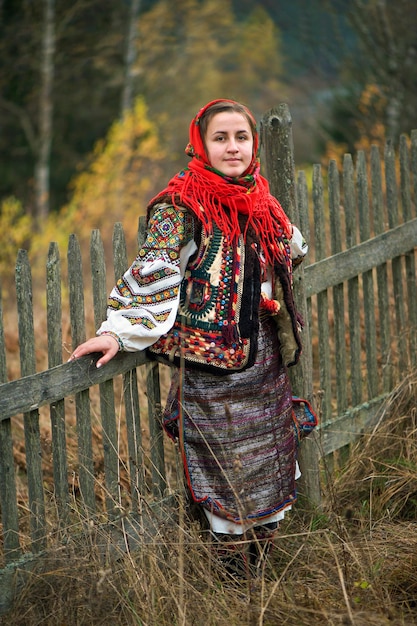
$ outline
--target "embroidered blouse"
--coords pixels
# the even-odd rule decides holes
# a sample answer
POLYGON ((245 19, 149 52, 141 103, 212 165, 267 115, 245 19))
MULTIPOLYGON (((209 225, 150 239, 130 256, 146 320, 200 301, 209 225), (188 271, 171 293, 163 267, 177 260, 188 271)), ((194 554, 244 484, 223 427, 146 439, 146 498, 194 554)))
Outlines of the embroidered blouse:
POLYGON ((192 215, 185 210, 179 210, 167 205, 161 205, 154 212, 149 221, 145 242, 132 265, 118 281, 110 294, 108 302, 107 317, 97 332, 98 335, 109 333, 118 339, 120 347, 126 351, 137 351, 146 349, 160 337, 171 329, 175 321, 179 303, 180 286, 188 261, 197 249, 194 239, 194 223, 192 215))
MULTIPOLYGON (((111 334, 118 340, 120 348, 126 351, 144 350, 153 344, 163 335, 170 331, 176 319, 180 300, 180 287, 189 261, 197 250, 194 219, 193 215, 185 209, 179 209, 170 205, 158 205, 150 218, 145 241, 132 265, 119 280, 111 292, 108 301, 107 318, 100 327, 96 334, 111 334)), ((307 246, 299 230, 293 226, 293 238, 291 242, 291 253, 294 265, 301 261, 307 252, 307 246)), ((272 290, 270 272, 262 286, 262 291, 269 298, 272 290)))

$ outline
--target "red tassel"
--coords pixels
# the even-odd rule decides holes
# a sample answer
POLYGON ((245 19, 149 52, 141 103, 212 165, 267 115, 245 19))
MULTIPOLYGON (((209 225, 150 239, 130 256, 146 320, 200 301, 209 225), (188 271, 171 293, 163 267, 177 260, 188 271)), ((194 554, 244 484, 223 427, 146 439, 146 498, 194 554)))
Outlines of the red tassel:
POLYGON ((277 300, 274 300, 267 298, 262 292, 261 297, 261 308, 265 311, 272 315, 277 315, 280 311, 281 306, 277 300))
POLYGON ((236 342, 238 338, 237 332, 235 324, 226 324, 228 325, 223 325, 222 330, 222 336, 226 344, 229 345, 236 342))

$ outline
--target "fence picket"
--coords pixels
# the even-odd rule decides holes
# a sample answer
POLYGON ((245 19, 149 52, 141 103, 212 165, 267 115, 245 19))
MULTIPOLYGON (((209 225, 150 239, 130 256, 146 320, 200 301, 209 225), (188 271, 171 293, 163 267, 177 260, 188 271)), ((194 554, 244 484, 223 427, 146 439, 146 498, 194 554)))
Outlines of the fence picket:
MULTIPOLYGON (((324 290, 317 294, 318 338, 321 404, 321 419, 324 423, 331 417, 332 409, 331 368, 330 352, 329 313, 329 303, 327 290, 324 290)), ((319 261, 327 256, 326 245, 326 232, 324 215, 323 183, 321 170, 320 166, 315 165, 313 169, 313 195, 315 246, 316 257, 315 260, 319 261)))
MULTIPOLYGON (((378 395, 378 382, 379 380, 377 366, 376 337, 375 305, 374 300, 374 286, 373 271, 369 270, 362 273, 363 295, 364 338, 365 348, 365 374, 364 378, 367 382, 367 394, 368 401, 378 395)), ((370 209, 368 189, 368 181, 365 156, 364 151, 359 151, 357 162, 357 186, 359 221, 359 235, 362 242, 368 241, 371 237, 370 224, 370 209)))
MULTIPOLYGON (((129 464, 130 486, 132 502, 132 511, 136 512, 140 512, 140 495, 144 493, 145 487, 145 478, 142 439, 141 419, 137 378, 137 373, 136 368, 123 374, 123 387, 128 448, 129 454, 129 464)), ((114 228, 113 237, 113 253, 115 282, 121 277, 126 270, 128 266, 125 237, 121 223, 117 223, 114 228)))
MULTIPOLYGON (((401 181, 400 185, 401 191, 401 200, 403 216, 403 220, 408 222, 412 217, 412 210, 409 156, 407 142, 405 135, 400 136, 400 173, 401 181)), ((417 284, 415 279, 416 273, 415 253, 413 249, 410 252, 406 253, 404 258, 406 277, 407 307, 408 319, 407 328, 417 328, 417 284)), ((416 367, 417 361, 417 333, 413 332, 409 332, 407 337, 408 341, 408 350, 412 365, 416 367)))
POLYGON ((417 217, 417 129, 412 130, 410 135, 411 139, 411 166, 413 182, 414 198, 414 208, 413 217, 417 217))
MULTIPOLYGON (((337 373, 336 382, 336 391, 337 409, 339 414, 344 412, 347 407, 347 369, 346 346, 345 313, 345 308, 344 285, 342 283, 333 287, 332 291, 333 295, 334 321, 335 354, 334 357, 335 369, 337 373)), ((342 251, 342 226, 340 214, 340 200, 339 175, 336 162, 332 159, 329 164, 328 179, 329 203, 330 228, 331 250, 332 255, 342 251)))
MULTIPOLYGON (((414 202, 411 208, 411 217, 417 217, 417 130, 413 130, 410 135, 411 139, 411 152, 410 156, 411 164, 411 171, 414 194, 414 202)), ((417 365, 417 330, 414 331, 414 342, 411 356, 412 364, 415 368, 417 365)), ((415 300, 410 302, 410 306, 413 313, 412 318, 414 321, 416 313, 415 300)), ((413 253, 415 262, 416 264, 416 252, 415 249, 413 253)), ((410 275, 410 281, 414 281, 414 277, 410 275)), ((417 328, 417 324, 411 328, 417 328)))
MULTIPOLYGON (((358 313, 360 309, 359 288, 359 278, 356 276, 347 281, 348 312, 349 324, 350 360, 351 404, 355 406, 361 403, 363 398, 362 389, 362 374, 360 365, 361 359, 361 342, 360 321, 358 313)), ((357 224, 356 197, 354 183, 354 170, 352 158, 350 154, 345 154, 343 162, 343 201, 345 214, 346 236, 346 245, 348 249, 353 247, 357 242, 357 224)))
MULTIPOLYGON (((305 173, 301 171, 298 176, 297 183, 297 193, 298 213, 300 217, 300 222, 299 226, 303 234, 311 249, 310 234, 310 230, 308 222, 308 188, 305 173)), ((304 396, 311 402, 313 402, 313 373, 310 365, 312 361, 312 349, 311 340, 306 338, 303 342, 302 373, 304 380, 304 396)), ((312 328, 312 306, 311 299, 307 299, 304 292, 303 297, 306 302, 304 314, 308 329, 312 328)), ((297 283, 297 281, 305 283, 305 275, 303 266, 296 268, 294 281, 297 283)), ((308 265, 308 259, 305 264, 308 265)))
MULTIPOLYGON (((392 259, 391 265, 392 269, 394 304, 396 327, 396 334, 398 349, 398 361, 400 370, 403 371, 408 367, 407 348, 406 338, 404 334, 405 326, 404 292, 402 278, 402 257, 399 256, 392 259)), ((388 141, 385 148, 385 171, 388 219, 389 227, 392 228, 399 224, 398 198, 398 188, 396 178, 396 173, 395 152, 391 141, 388 141)))
POLYGON ((154 497, 159 498, 163 495, 167 487, 165 475, 165 469, 164 446, 162 424, 162 412, 160 390, 159 366, 157 362, 151 362, 146 365, 147 373, 147 382, 148 414, 153 416, 149 421, 151 444, 150 456, 151 460, 152 489, 154 497))
MULTIPOLYGON (((95 510, 94 477, 94 470, 92 444, 91 419, 89 393, 88 389, 75 394, 77 428, 79 473, 79 484, 81 496, 84 504, 87 519, 95 510)), ((81 255, 79 244, 75 235, 71 235, 69 240, 68 253, 68 272, 70 307, 70 313, 73 349, 86 339, 84 310, 84 302, 83 273, 81 255)), ((72 365, 77 366, 77 361, 72 365)))
MULTIPOLYGON (((33 552, 37 552, 45 547, 46 535, 46 525, 44 495, 42 476, 39 415, 39 411, 35 409, 24 414, 25 451, 27 468, 31 536, 33 552)), ((36 369, 33 311, 31 270, 26 250, 19 250, 16 265, 16 287, 20 351, 21 373, 23 377, 35 373, 36 369)))
MULTIPOLYGON (((380 366, 382 370, 382 382, 383 392, 392 389, 394 378, 393 357, 391 347, 391 338, 389 296, 388 267, 386 262, 377 265, 376 271, 378 311, 378 328, 380 355, 380 366)), ((372 210, 374 230, 375 236, 383 233, 385 229, 385 223, 384 200, 382 186, 381 163, 379 149, 372 145, 370 159, 372 210)))
MULTIPOLYGON (((270 110, 261 120, 261 143, 265 152, 268 156, 264 161, 266 169, 266 174, 269 181, 271 192, 278 199, 292 223, 298 226, 304 226, 309 217, 300 218, 296 194, 297 189, 296 182, 293 148, 292 121, 290 112, 287 104, 283 103, 270 110)), ((304 355, 297 366, 290 371, 291 384, 294 392, 307 398, 312 396, 313 391, 309 369, 309 365, 304 355)), ((305 269, 301 266, 295 276, 294 285, 294 298, 301 316, 304 320, 308 316, 303 279, 305 269)), ((304 345, 310 345, 309 329, 307 325, 304 330, 304 345)))
MULTIPOLYGON (((19 538, 19 527, 17 501, 16 483, 13 452, 13 442, 11 428, 11 419, 0 421, 0 501, 2 517, 4 553, 6 564, 18 559, 21 553, 19 538)), ((1 287, 0 289, 0 383, 6 383, 7 379, 7 371, 3 317, 2 296, 1 287)))
MULTIPOLYGON (((59 250, 57 243, 51 243, 48 252, 46 275, 48 350, 48 367, 52 368, 62 363, 62 308, 61 285, 61 267, 59 250)), ((53 458, 53 469, 55 490, 60 522, 65 525, 69 510, 68 475, 66 445, 65 403, 64 399, 56 401, 50 405, 50 412, 53 458)))
MULTIPOLYGON (((106 510, 111 520, 118 514, 120 505, 119 482, 119 465, 117 444, 118 440, 116 424, 115 401, 113 380, 107 380, 99 385, 100 393, 100 408, 103 445, 106 510)), ((92 280, 92 289, 95 325, 97 329, 106 317, 107 301, 106 270, 103 244, 99 230, 94 230, 91 235, 90 248, 90 256, 92 280)))

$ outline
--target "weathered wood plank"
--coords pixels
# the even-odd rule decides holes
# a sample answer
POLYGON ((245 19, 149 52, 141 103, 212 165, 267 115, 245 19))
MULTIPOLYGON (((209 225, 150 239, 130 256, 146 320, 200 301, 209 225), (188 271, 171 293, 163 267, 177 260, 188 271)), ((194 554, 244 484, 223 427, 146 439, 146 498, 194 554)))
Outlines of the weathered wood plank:
MULTIPOLYGON (((50 243, 47 260, 46 273, 47 318, 48 340, 48 365, 50 369, 62 364, 62 308, 61 285, 61 266, 59 250, 56 243, 50 243)), ((65 404, 63 399, 50 404, 51 433, 53 453, 52 457, 54 480, 54 488, 59 514, 60 521, 65 524, 69 510, 68 473, 66 447, 65 404)))
MULTIPOLYGON (((356 406, 362 402, 362 373, 359 364, 361 360, 361 341, 360 318, 357 312, 360 310, 359 287, 359 280, 356 275, 347 282, 348 313, 349 321, 350 357, 351 405, 356 406)), ((354 170, 352 158, 350 154, 345 154, 343 162, 343 201, 345 213, 346 237, 346 245, 348 250, 357 244, 357 223, 356 196, 354 182, 354 170)))
MULTIPOLYGON (((16 482, 15 475, 13 452, 13 443, 11 429, 11 421, 8 419, 0 422, 0 496, 1 516, 3 531, 3 538, 4 554, 6 563, 10 563, 19 558, 21 552, 20 548, 16 482)), ((1 287, 0 290, 0 382, 4 384, 7 380, 7 370, 6 359, 1 287)))
MULTIPOLYGON (((321 405, 321 418, 324 422, 330 418, 332 410, 331 368, 330 351, 329 312, 329 305, 327 289, 320 291, 317 297, 318 338, 319 374, 321 405)), ((313 167, 313 202, 316 261, 320 262, 327 255, 324 216, 323 182, 321 168, 317 165, 313 167)), ((312 265, 306 267, 305 276, 305 282, 308 284, 306 277, 312 265)))
MULTIPOLYGON (((333 287, 334 331, 335 340, 334 361, 336 370, 338 373, 336 380, 336 388, 337 410, 339 413, 344 411, 347 406, 347 368, 346 345, 345 310, 344 285, 340 284, 333 287)), ((332 254, 336 254, 342 251, 342 225, 341 214, 339 176, 337 166, 335 160, 331 160, 329 164, 328 177, 329 207, 331 240, 331 250, 332 254)))
MULTIPOLYGON (((286 104, 281 104, 276 108, 272 109, 263 118, 261 124, 261 138, 265 153, 265 162, 271 191, 279 200, 286 213, 294 224, 298 225, 307 238, 308 210, 301 220, 297 200, 291 114, 286 104)), ((311 352, 310 327, 306 324, 303 335, 303 343, 306 348, 297 367, 291 368, 290 377, 292 386, 296 393, 312 400, 313 391, 311 367, 311 352)), ((310 500, 317 505, 320 501, 319 466, 316 457, 306 449, 304 454, 310 466, 310 472, 304 472, 309 484, 306 485, 310 500)), ((301 315, 305 320, 308 316, 308 306, 304 291, 304 268, 302 264, 296 273, 294 280, 294 298, 301 315)))
MULTIPOLYGON (((364 326, 365 360, 366 366, 364 377, 367 382, 368 399, 375 397, 378 393, 378 384, 379 380, 377 364, 376 333, 373 271, 370 269, 362 274, 362 294, 364 326)), ((361 241, 369 241, 370 237, 370 211, 368 189, 369 189, 365 156, 364 151, 359 151, 357 159, 357 186, 359 221, 359 235, 361 241)))
MULTIPOLYGON (((299 227, 307 242, 310 242, 309 207, 308 188, 305 171, 298 171, 297 180, 297 198, 299 222, 299 227)), ((303 263, 310 264, 309 255, 308 255, 303 263)))
MULTIPOLYGON (((109 516, 112 520, 118 512, 120 506, 119 477, 118 442, 116 422, 115 402, 113 380, 109 380, 100 384, 100 407, 102 430, 105 483, 106 488, 105 493, 106 509, 109 516)), ((90 248, 90 255, 95 326, 97 329, 106 317, 107 305, 106 270, 103 244, 99 230, 94 230, 91 235, 90 248)))
POLYGON ((282 103, 265 114, 261 121, 260 131, 262 146, 265 153, 264 161, 266 172, 266 176, 269 182, 271 191, 278 199, 284 210, 294 224, 299 224, 299 218, 297 208, 296 197, 294 157, 292 130, 292 118, 287 104, 282 103))
POLYGON ((318 428, 318 437, 321 454, 323 457, 333 453, 345 446, 353 443, 357 441, 358 437, 371 429, 375 424, 377 420, 381 406, 389 394, 384 394, 360 405, 352 408, 348 410, 342 415, 325 424, 320 424, 318 428))
MULTIPOLYGON (((261 133, 265 154, 266 168, 272 194, 277 197, 284 210, 294 224, 301 226, 298 206, 296 196, 296 184, 291 115, 288 106, 284 103, 266 113, 261 124, 261 133)), ((312 387, 308 388, 309 378, 307 371, 309 367, 304 354, 297 366, 292 368, 289 373, 293 390, 304 397, 312 397, 312 387)), ((303 265, 301 265, 294 276, 294 298, 301 316, 306 320, 307 314, 307 308, 306 299, 304 294, 303 265)), ((303 340, 304 345, 310 345, 309 327, 305 326, 303 340)), ((304 225, 308 219, 304 218, 304 225)))
POLYGON ((157 362, 150 362, 147 366, 147 385, 148 407, 149 423, 151 443, 151 449, 150 453, 153 494, 156 498, 160 498, 164 493, 166 488, 165 467, 163 438, 162 421, 162 413, 160 389, 159 366, 157 362))
MULTIPOLYGON (((40 441, 39 411, 36 409, 24 414, 25 453, 26 457, 32 548, 33 552, 38 552, 46 545, 46 522, 41 460, 42 459, 40 441)), ((18 318, 21 370, 23 376, 35 373, 36 367, 34 331, 31 270, 26 250, 19 250, 16 265, 16 286, 18 318)))
POLYGON ((140 501, 145 491, 145 474, 142 435, 140 408, 137 375, 136 369, 131 369, 123 375, 123 393, 125 409, 127 438, 129 457, 128 462, 129 466, 130 486, 130 490, 132 502, 132 511, 134 515, 140 508, 140 501))
POLYGON ((411 167, 413 184, 414 198, 415 199, 414 206, 413 217, 417 217, 417 129, 413 129, 411 133, 411 167))
POLYGON ((120 353, 102 368, 96 369, 96 363, 100 355, 96 354, 89 355, 70 363, 66 363, 56 367, 0 385, 0 421, 10 417, 30 410, 34 410, 45 405, 86 390, 92 386, 144 364, 148 361, 146 354, 142 352, 135 353, 120 353))
MULTIPOLYGON (((407 295, 407 325, 408 333, 407 340, 411 366, 416 367, 417 363, 417 291, 416 268, 416 256, 415 251, 411 251, 405 255, 405 263, 406 283, 405 287, 407 295)), ((400 172, 401 182, 400 186, 403 217, 404 221, 411 219, 412 213, 411 187, 409 158, 407 140, 406 135, 400 136, 400 172)))
POLYGON ((372 269, 398 256, 405 254, 417 246, 417 217, 413 219, 358 245, 328 258, 323 259, 305 268, 305 286, 307 298, 328 288, 350 279, 372 269))
MULTIPOLYGON (((302 340, 303 346, 303 350, 301 358, 301 375, 304 382, 298 393, 314 404, 313 391, 313 373, 311 365, 312 361, 312 344, 310 335, 312 318, 312 310, 311 301, 305 298, 303 286, 303 292, 297 297, 303 300, 304 304, 302 311, 303 318, 306 324, 307 333, 303 335, 302 340)), ((310 242, 310 231, 307 224, 308 220, 308 192, 307 183, 304 172, 300 172, 298 176, 297 189, 298 212, 300 216, 300 226, 302 232, 307 242, 310 242)), ((300 267, 296 268, 294 272, 294 282, 298 290, 298 283, 304 284, 304 263, 308 263, 309 254, 300 267)), ((295 384, 299 384, 299 379, 295 381, 295 384)))
MULTIPOLYGON (((78 392, 75 397, 77 432, 79 472, 79 483, 81 496, 85 506, 86 518, 95 511, 94 474, 90 405, 88 388, 84 388, 85 390, 78 392)), ((70 304, 70 313, 73 349, 86 339, 83 276, 83 272, 80 247, 76 237, 72 234, 69 241, 67 256, 70 304)))
POLYGON ((2 294, 1 284, 0 287, 0 383, 3 383, 7 381, 7 370, 6 353, 5 346, 4 323, 3 313, 2 294))
MULTIPOLYGON (((377 266, 376 271, 378 311, 378 332, 379 340, 380 360, 382 368, 382 383, 383 391, 388 391, 393 388, 394 380, 394 372, 392 359, 390 317, 388 277, 388 266, 386 262, 377 266)), ((374 234, 378 235, 384 232, 385 228, 385 223, 384 200, 382 187, 381 161, 378 146, 372 146, 370 160, 371 177, 372 209, 374 229, 374 234)))
MULTIPOLYGON (((404 333, 406 321, 404 299, 404 290, 402 276, 403 259, 397 254, 392 260, 392 269, 396 334, 398 350, 398 363, 400 372, 405 371, 408 365, 407 341, 404 333)), ((386 190, 388 217, 389 228, 395 228, 399 222, 398 199, 398 188, 396 176, 396 157, 394 147, 391 141, 387 141, 385 149, 385 168, 386 190)))
MULTIPOLYGON (((145 492, 145 473, 143 453, 140 408, 136 368, 123 373, 123 387, 129 459, 130 486, 132 502, 132 511, 134 515, 139 510, 141 494, 145 492)), ((117 223, 114 228, 113 237, 113 252, 115 283, 121 277, 128 267, 125 237, 121 223, 117 223)))

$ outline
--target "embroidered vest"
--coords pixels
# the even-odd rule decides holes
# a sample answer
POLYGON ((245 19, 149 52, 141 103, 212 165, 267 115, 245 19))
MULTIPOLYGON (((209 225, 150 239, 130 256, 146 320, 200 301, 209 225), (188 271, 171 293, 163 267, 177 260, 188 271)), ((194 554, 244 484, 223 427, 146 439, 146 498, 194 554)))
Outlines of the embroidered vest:
POLYGON ((215 224, 211 236, 202 233, 200 246, 196 257, 188 264, 186 272, 181 284, 180 301, 176 322, 171 330, 148 349, 150 353, 180 365, 183 358, 188 365, 206 369, 219 374, 242 370, 252 365, 256 356, 260 291, 259 267, 257 263, 247 263, 251 252, 241 236, 236 245, 232 246, 215 224))
MULTIPOLYGON (((177 318, 171 330, 156 341, 148 350, 150 354, 178 365, 184 362, 187 366, 207 370, 220 375, 242 370, 253 365, 256 357, 261 287, 261 270, 254 239, 247 235, 245 244, 241 236, 234 246, 214 224, 212 236, 202 232, 199 250, 194 259, 190 261, 181 284, 180 300, 177 318)), ((291 277, 283 265, 278 271, 274 296, 280 303, 280 312, 274 317, 277 323, 284 361, 288 365, 295 363, 301 350, 296 315, 292 298, 291 277)))

